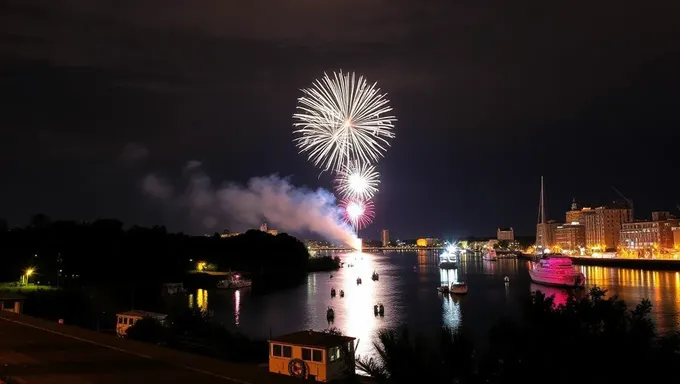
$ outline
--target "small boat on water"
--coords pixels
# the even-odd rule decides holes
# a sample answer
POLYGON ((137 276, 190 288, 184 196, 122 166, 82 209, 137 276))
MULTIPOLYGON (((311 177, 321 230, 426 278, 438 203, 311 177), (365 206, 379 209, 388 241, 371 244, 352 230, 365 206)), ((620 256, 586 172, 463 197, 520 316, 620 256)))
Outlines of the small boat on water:
POLYGON ((506 276, 504 277, 504 281, 507 285, 510 281, 510 280, 508 276, 506 276))
POLYGON ((344 290, 341 290, 340 293, 340 297, 344 297, 344 290))
POLYGON ((331 291, 331 296, 332 298, 336 296, 336 292, 335 288, 332 288, 331 291))
POLYGON ((329 307, 327 310, 327 320, 328 322, 332 322, 334 319, 334 312, 333 308, 329 307))
POLYGON ((546 254, 537 262, 532 265, 529 271, 530 278, 535 283, 551 286, 566 287, 574 287, 579 288, 584 286, 586 278, 584 274, 574 269, 571 259, 561 254, 546 254))
POLYGON ((230 274, 227 279, 220 280, 217 284, 217 289, 235 289, 246 288, 252 286, 252 281, 242 278, 240 274, 230 274))
POLYGON ((379 279, 379 274, 374 271, 372 275, 372 280, 374 281, 378 281, 379 279))
POLYGON ((362 284, 362 280, 359 276, 356 281, 357 285, 358 285, 362 284))
POLYGON ((441 293, 446 294, 450 293, 450 290, 448 285, 444 284, 437 288, 437 291, 441 293))
POLYGON ((468 285, 464 282, 453 282, 455 283, 451 283, 450 289, 450 293, 455 294, 466 294, 468 290, 468 285))
POLYGON ((382 303, 377 303, 379 304, 374 305, 374 315, 377 316, 384 316, 384 307, 382 303))
POLYGON ((498 257, 495 250, 492 248, 487 248, 485 251, 484 255, 482 256, 483 260, 490 261, 497 261, 498 259, 498 257))

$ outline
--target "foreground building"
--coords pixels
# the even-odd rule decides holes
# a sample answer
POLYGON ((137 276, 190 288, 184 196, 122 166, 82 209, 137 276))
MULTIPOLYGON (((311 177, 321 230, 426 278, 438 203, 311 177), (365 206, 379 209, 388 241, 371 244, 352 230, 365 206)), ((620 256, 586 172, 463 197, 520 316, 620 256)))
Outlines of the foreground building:
POLYGON ((355 338, 310 330, 297 332, 285 335, 269 340, 269 371, 273 373, 321 382, 329 382, 354 376, 355 372, 354 342, 355 338))

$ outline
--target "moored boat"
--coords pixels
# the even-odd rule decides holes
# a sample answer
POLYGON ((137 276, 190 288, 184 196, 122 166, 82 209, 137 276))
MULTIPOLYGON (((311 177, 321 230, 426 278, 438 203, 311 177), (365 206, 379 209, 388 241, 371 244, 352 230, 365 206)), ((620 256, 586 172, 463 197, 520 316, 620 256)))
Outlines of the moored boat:
POLYGON ((217 289, 238 289, 250 287, 252 285, 252 281, 242 278, 240 274, 230 274, 227 279, 220 280, 217 284, 217 289))
POLYGON ((453 282, 455 283, 451 283, 450 290, 451 294, 466 294, 468 290, 468 285, 464 282, 453 282))
POLYGON ((495 250, 492 248, 487 248, 485 251, 484 255, 482 256, 483 260, 490 261, 497 261, 498 257, 495 250))
POLYGON ((552 286, 567 287, 584 287, 586 278, 584 274, 574 269, 571 259, 561 254, 547 254, 531 266, 529 272, 531 280, 535 283, 552 286))

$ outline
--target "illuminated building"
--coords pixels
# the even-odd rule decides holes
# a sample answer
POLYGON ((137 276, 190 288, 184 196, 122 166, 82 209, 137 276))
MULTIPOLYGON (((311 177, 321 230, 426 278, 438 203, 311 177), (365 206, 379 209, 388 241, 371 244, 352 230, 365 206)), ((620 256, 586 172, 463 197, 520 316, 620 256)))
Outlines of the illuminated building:
POLYGON ((621 228, 623 223, 627 223, 632 221, 632 213, 630 208, 608 207, 602 206, 594 209, 584 210, 582 216, 586 234, 586 247, 591 248, 601 248, 610 249, 615 248, 619 245, 621 228))
POLYGON ((574 222, 572 223, 565 224, 557 226, 555 233, 555 244, 564 250, 577 250, 586 245, 586 236, 585 225, 574 222))
POLYGON ((514 241, 514 231, 512 227, 508 228, 497 228, 497 240, 501 241, 503 240, 510 241, 510 242, 514 241))
POLYGON ((670 215, 653 215, 653 221, 640 221, 622 224, 620 236, 620 242, 622 246, 630 249, 647 248, 653 247, 657 245, 662 248, 673 248, 675 244, 675 236, 673 228, 679 226, 679 220, 670 218, 670 215))
POLYGON ((387 229, 383 229, 381 230, 381 234, 382 246, 384 247, 388 246, 390 242, 389 234, 389 230, 387 229))
POLYGON ((680 227, 673 227, 672 230, 673 237, 674 243, 674 248, 676 249, 680 249, 680 227))
POLYGON ((555 235, 557 228, 560 224, 555 221, 549 221, 545 223, 537 223, 537 240, 536 244, 542 245, 543 243, 547 248, 555 243, 555 235))
POLYGON ((229 237, 237 236, 241 234, 242 233, 236 232, 232 232, 228 230, 224 230, 222 234, 220 235, 222 238, 229 237))
POLYGON ((429 247, 436 246, 437 242, 438 242, 437 239, 433 238, 420 238, 416 240, 416 245, 419 247, 429 247))
POLYGON ((570 210, 566 212, 565 223, 578 223, 583 224, 582 219, 583 221, 583 212, 591 209, 589 208, 580 208, 575 199, 573 199, 570 210))

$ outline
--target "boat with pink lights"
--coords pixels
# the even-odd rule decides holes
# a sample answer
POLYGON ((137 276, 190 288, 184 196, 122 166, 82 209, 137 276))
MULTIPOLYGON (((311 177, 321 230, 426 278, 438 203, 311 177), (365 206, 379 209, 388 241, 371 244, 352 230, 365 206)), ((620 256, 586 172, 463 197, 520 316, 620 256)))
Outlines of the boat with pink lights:
POLYGON ((571 259, 561 254, 545 254, 538 262, 532 263, 529 273, 532 281, 539 284, 552 286, 567 287, 584 287, 586 278, 584 274, 574 269, 571 259))
POLYGON ((220 280, 217 284, 217 289, 236 289, 247 288, 252 286, 252 281, 242 278, 240 274, 229 274, 226 279, 220 280))
POLYGON ((487 248, 485 251, 484 255, 482 256, 483 260, 490 261, 497 261, 498 259, 498 257, 496 251, 492 248, 487 248))

